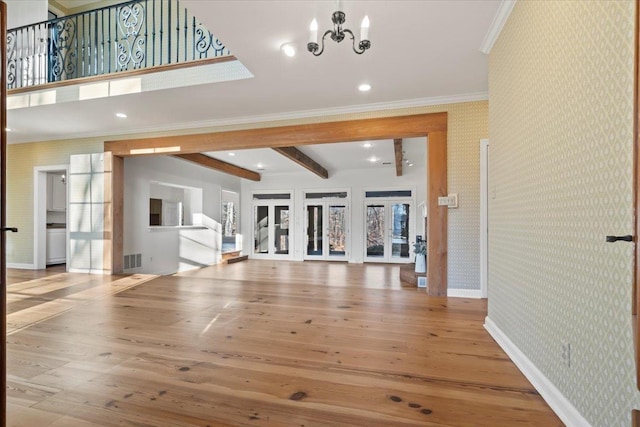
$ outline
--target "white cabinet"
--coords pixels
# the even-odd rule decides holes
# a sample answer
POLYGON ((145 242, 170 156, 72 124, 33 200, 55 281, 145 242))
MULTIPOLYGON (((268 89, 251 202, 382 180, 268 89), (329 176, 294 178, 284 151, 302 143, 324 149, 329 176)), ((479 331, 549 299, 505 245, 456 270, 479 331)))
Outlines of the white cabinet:
POLYGON ((53 174, 51 173, 47 175, 47 211, 66 211, 66 184, 61 181, 62 174, 53 174))
POLYGON ((66 228, 56 228, 54 229, 47 229, 46 256, 46 265, 55 264, 66 263, 66 228))

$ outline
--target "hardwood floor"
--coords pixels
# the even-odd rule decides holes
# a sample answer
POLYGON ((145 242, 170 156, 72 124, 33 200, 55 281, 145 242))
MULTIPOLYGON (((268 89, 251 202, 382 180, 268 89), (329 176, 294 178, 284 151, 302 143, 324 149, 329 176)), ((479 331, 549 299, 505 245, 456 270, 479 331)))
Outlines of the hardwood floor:
POLYGON ((216 266, 174 276, 99 277, 64 273, 9 285, 9 305, 45 286, 38 296, 55 295, 57 299, 14 306, 12 322, 17 326, 8 336, 8 420, 10 426, 462 426, 559 426, 563 425, 483 328, 486 301, 426 296, 425 291, 400 286, 397 267, 335 263, 250 261, 216 266), (39 306, 58 301, 66 308, 44 317, 34 315, 39 306))

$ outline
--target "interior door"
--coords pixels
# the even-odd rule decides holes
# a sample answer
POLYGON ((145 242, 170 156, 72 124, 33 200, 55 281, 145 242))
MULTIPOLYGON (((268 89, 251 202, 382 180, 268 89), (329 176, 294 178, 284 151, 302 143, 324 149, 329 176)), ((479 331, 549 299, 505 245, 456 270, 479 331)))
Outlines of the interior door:
MULTIPOLYGON (((0 425, 6 425, 6 373, 7 369, 6 356, 6 317, 7 313, 6 304, 7 300, 6 269, 6 195, 6 128, 7 124, 6 115, 6 91, 7 85, 6 58, 0 66, 0 295, 0 304, 2 312, 2 319, 0 329, 3 343, 0 347, 0 360, 2 371, 0 385, 0 395, 1 405, 0 425)), ((7 30, 7 8, 5 3, 0 0, 0 51, 7 52, 6 34, 7 30)))
POLYGON ((328 260, 343 260, 347 259, 348 253, 347 249, 348 235, 348 212, 346 203, 342 202, 325 202, 308 203, 305 205, 306 225, 306 238, 305 259, 328 260))
POLYGON ((374 262, 401 263, 409 263, 413 260, 410 238, 413 234, 414 223, 412 202, 407 200, 391 201, 377 201, 367 201, 365 205, 365 261, 374 262))

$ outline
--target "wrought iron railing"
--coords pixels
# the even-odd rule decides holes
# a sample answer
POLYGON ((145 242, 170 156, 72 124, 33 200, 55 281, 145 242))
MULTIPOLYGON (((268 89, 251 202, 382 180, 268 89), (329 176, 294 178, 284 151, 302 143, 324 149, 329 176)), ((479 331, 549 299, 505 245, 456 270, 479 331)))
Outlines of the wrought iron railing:
POLYGON ((230 56, 228 49, 176 0, 135 0, 112 6, 72 15, 9 30, 7 36, 7 68, 9 89, 21 88, 91 76, 101 75, 215 57, 230 56))

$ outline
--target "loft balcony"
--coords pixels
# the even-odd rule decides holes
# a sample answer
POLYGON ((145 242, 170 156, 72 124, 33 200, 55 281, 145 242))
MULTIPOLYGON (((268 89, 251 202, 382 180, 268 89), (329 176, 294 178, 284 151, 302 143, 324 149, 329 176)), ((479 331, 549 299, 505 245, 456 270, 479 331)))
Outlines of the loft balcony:
POLYGON ((195 65, 205 65, 234 58, 223 44, 185 8, 180 6, 180 0, 134 0, 115 5, 8 30, 7 37, 7 75, 9 94, 95 80, 108 79, 195 65))

